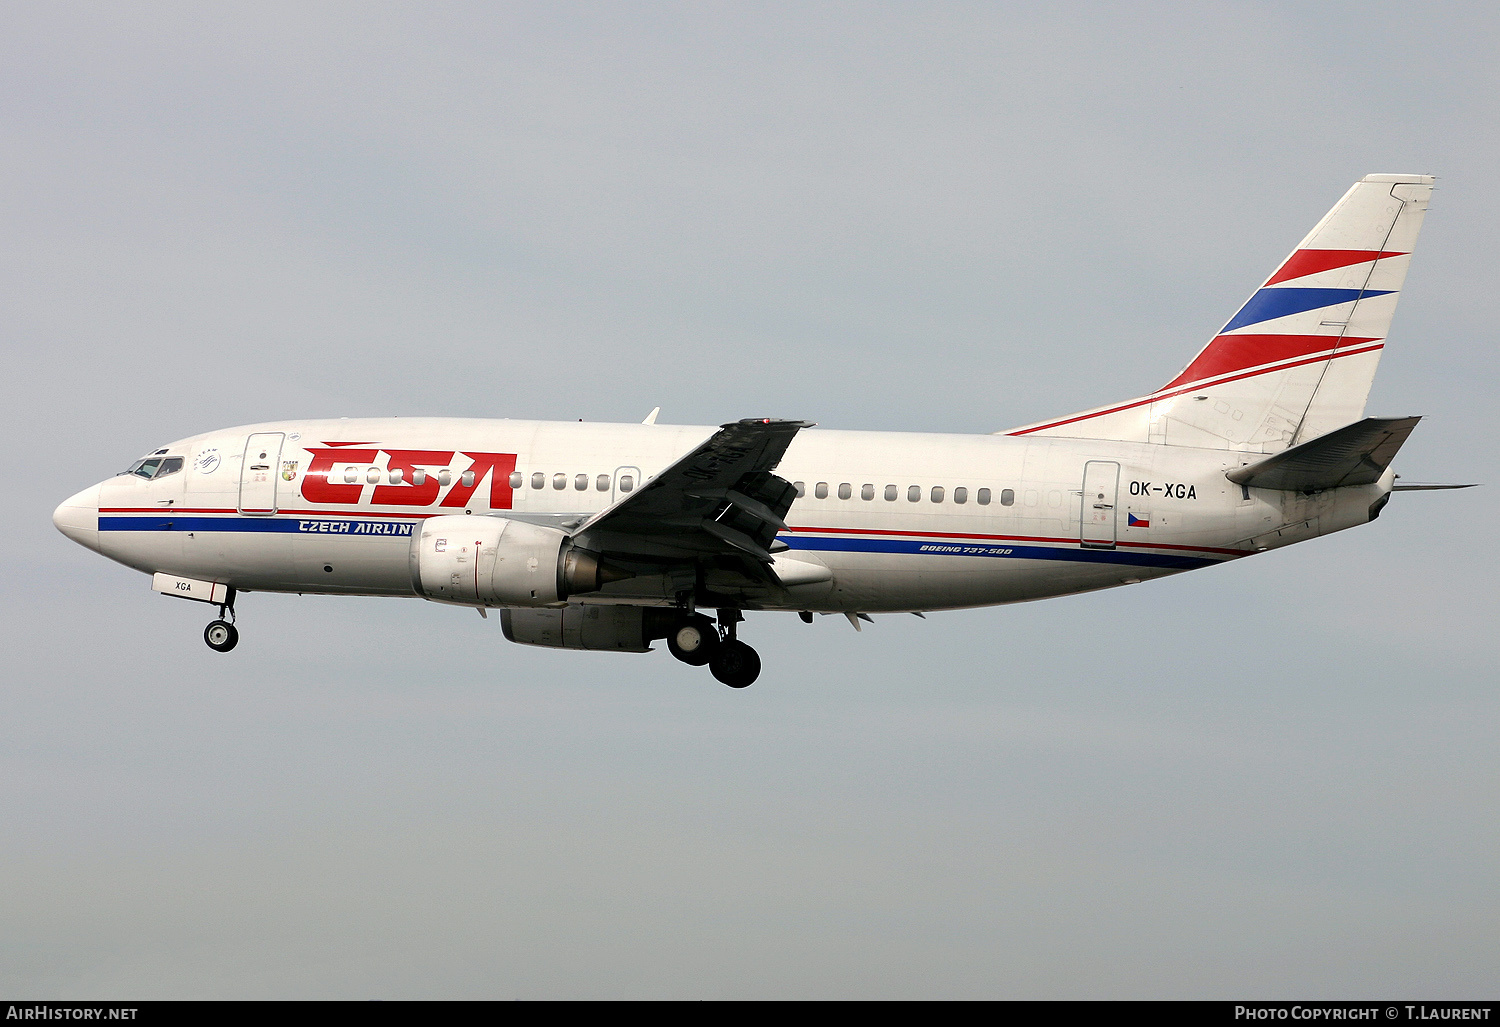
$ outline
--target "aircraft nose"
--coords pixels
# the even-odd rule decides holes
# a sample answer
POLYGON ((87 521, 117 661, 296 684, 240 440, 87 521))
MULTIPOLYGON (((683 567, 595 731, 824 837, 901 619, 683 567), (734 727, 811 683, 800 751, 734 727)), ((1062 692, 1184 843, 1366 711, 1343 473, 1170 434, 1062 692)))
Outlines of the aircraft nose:
POLYGON ((99 551, 98 532, 98 501, 100 486, 94 485, 81 491, 63 502, 54 511, 53 522, 57 529, 73 541, 95 551, 99 551))

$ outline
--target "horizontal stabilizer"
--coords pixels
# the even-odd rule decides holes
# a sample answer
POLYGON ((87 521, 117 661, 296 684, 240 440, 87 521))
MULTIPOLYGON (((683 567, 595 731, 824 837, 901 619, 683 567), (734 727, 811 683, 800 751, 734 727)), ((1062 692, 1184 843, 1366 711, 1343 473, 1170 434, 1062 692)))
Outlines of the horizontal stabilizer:
POLYGON ((1421 417, 1369 418, 1350 424, 1253 464, 1228 472, 1229 480, 1245 486, 1285 491, 1311 492, 1341 487, 1371 484, 1379 480, 1421 417))
POLYGON ((1442 483, 1414 483, 1410 484, 1395 484, 1391 490, 1397 492, 1410 491, 1428 491, 1462 489, 1477 487, 1479 483, 1454 484, 1442 483))

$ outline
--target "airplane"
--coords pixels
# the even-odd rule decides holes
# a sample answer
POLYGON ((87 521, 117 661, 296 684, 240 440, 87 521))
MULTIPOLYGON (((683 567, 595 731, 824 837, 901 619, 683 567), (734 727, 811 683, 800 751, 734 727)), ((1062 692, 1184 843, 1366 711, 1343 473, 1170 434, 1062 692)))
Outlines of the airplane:
POLYGON ((1147 395, 987 435, 818 430, 807 421, 756 417, 711 427, 656 424, 659 408, 639 424, 402 417, 284 421, 213 431, 167 444, 57 506, 53 523, 68 539, 151 576, 154 591, 218 607, 204 640, 220 653, 236 647, 235 599, 250 592, 417 597, 498 614, 505 638, 521 644, 576 650, 646 652, 660 639, 674 657, 740 689, 757 680, 760 655, 737 636, 747 610, 842 615, 857 629, 876 612, 916 613, 1006 604, 1127 585, 1237 559, 1371 522, 1396 491, 1453 486, 1399 485, 1390 464, 1420 418, 1366 418, 1365 403, 1434 185, 1428 175, 1374 174, 1357 181, 1180 373, 1147 395))

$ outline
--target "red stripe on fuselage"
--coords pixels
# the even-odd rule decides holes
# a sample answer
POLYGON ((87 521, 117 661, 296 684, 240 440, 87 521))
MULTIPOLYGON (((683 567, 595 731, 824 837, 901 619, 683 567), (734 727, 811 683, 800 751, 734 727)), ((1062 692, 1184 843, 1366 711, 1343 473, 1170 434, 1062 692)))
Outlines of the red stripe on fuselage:
POLYGON ((1171 398, 1199 389, 1284 370, 1294 367, 1379 350, 1384 343, 1338 351, 1326 356, 1320 356, 1259 369, 1251 372, 1206 383, 1200 382, 1170 392, 1164 391, 1120 405, 1006 433, 1011 436, 1020 436, 1114 413, 1171 398))
MULTIPOLYGON (((343 510, 313 510, 279 509, 276 515, 299 516, 335 517, 345 518, 352 517, 372 518, 421 519, 445 515, 441 512, 398 513, 357 508, 343 510)), ((153 507, 138 507, 100 508, 100 514, 146 513, 153 514, 210 514, 239 515, 239 510, 232 508, 153 507)))

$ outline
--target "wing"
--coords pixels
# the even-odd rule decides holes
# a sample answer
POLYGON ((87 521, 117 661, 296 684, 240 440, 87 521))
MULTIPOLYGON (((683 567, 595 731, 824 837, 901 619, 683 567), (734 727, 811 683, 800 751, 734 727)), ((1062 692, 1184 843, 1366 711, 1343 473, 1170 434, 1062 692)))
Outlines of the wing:
POLYGON ((791 484, 772 473, 796 433, 811 422, 754 418, 726 424, 707 441, 611 507, 584 523, 573 535, 578 545, 605 556, 657 560, 691 560, 714 556, 748 558, 761 566, 771 564, 770 547, 796 494, 791 484))

